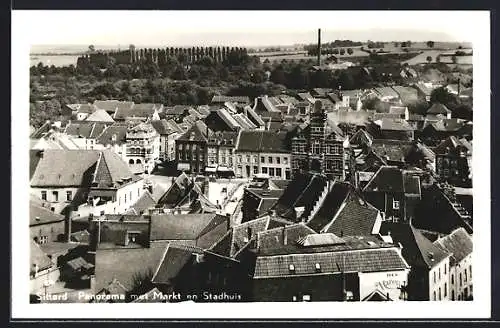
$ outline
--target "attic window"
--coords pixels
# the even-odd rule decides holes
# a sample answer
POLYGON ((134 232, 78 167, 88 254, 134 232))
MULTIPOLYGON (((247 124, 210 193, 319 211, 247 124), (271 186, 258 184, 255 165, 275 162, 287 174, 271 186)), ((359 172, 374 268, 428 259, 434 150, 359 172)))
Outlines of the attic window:
POLYGON ((40 217, 38 215, 35 219, 36 221, 40 221, 40 217))
POLYGON ((321 272, 321 267, 319 263, 317 263, 316 262, 315 267, 316 272, 321 272))
POLYGON ((431 261, 434 261, 434 256, 433 252, 429 252, 428 254, 431 261))
POLYGON ((289 268, 290 273, 295 273, 295 267, 292 263, 291 265, 290 263, 289 268))

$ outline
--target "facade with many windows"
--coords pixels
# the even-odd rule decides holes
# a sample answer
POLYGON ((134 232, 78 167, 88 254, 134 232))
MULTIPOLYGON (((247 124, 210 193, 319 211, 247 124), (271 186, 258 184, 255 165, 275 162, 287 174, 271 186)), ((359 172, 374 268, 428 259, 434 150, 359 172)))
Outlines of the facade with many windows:
POLYGON ((313 111, 310 115, 310 122, 308 126, 299 129, 298 133, 292 140, 291 168, 293 173, 304 172, 320 172, 333 179, 345 179, 349 164, 349 153, 344 150, 344 139, 342 131, 336 126, 330 122, 327 122, 327 117, 325 112, 321 106, 321 102, 317 102, 313 111))
POLYGON ((160 136, 150 123, 141 123, 134 126, 130 126, 127 131, 126 138, 127 145, 126 148, 126 160, 132 172, 136 174, 143 173, 151 173, 160 157, 160 136))
POLYGON ((291 163, 290 151, 286 143, 287 136, 287 132, 279 132, 253 130, 249 131, 241 131, 239 136, 235 154, 236 161, 235 170, 236 177, 251 178, 257 174, 266 174, 273 178, 282 179, 290 179, 291 163))

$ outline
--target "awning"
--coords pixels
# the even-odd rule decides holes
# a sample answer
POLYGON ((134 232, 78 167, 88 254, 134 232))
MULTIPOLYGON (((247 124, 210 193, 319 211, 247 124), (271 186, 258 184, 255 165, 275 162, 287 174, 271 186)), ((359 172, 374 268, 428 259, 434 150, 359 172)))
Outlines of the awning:
POLYGON ((216 172, 217 168, 215 167, 206 167, 205 170, 205 172, 216 172))
POLYGON ((223 166, 219 166, 217 169, 218 172, 228 172, 233 171, 233 170, 227 167, 223 166))
POLYGON ((186 170, 190 170, 190 164, 188 163, 178 163, 177 168, 177 170, 182 170, 180 171, 186 170))

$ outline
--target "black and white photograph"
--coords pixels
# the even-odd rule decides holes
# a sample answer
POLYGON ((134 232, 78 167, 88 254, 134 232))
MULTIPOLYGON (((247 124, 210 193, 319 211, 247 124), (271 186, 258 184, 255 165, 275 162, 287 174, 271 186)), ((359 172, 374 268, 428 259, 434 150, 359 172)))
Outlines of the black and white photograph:
POLYGON ((126 11, 13 11, 12 88, 13 237, 13 311, 21 316, 81 317, 86 315, 124 317, 304 317, 486 317, 490 315, 490 60, 489 13, 485 11, 126 11))

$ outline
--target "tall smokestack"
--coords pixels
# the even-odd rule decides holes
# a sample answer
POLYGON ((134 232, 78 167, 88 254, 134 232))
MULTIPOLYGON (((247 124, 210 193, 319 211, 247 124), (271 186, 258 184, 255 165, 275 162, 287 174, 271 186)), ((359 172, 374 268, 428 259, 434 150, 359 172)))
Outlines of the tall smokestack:
POLYGON ((321 29, 318 29, 318 43, 317 48, 318 46, 317 52, 318 50, 317 57, 317 65, 320 66, 321 64, 321 29))

